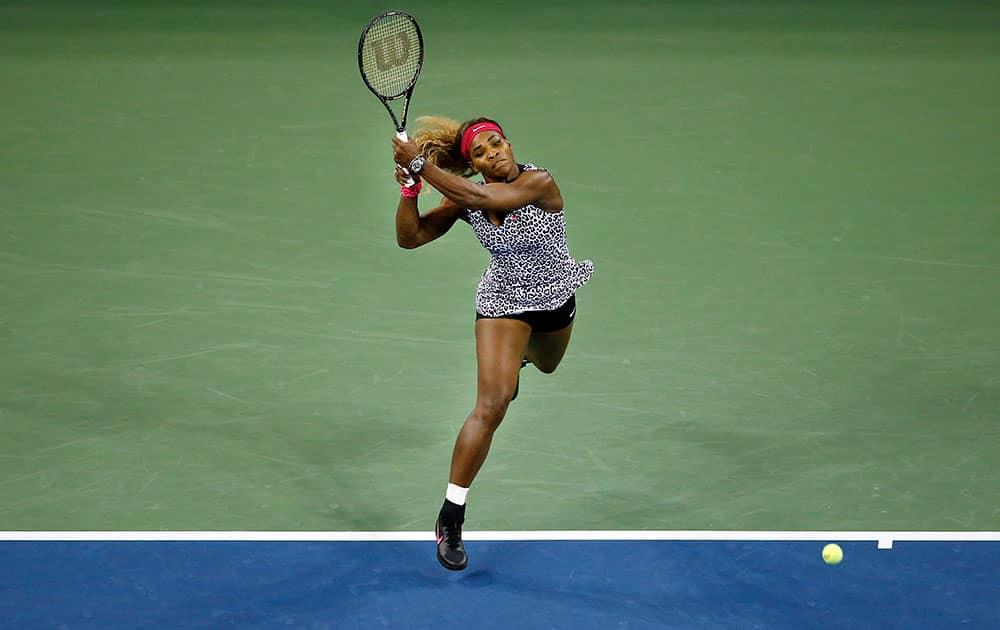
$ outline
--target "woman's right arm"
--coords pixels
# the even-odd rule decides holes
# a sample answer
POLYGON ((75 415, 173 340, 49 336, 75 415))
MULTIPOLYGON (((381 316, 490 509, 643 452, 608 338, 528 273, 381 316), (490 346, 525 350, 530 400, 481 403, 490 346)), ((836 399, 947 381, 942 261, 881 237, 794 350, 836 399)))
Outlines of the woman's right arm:
MULTIPOLYGON (((440 205, 421 215, 418 210, 417 197, 406 197, 401 195, 396 216, 396 230, 397 242, 400 247, 407 249, 419 247, 439 237, 448 231, 460 217, 465 210, 444 197, 440 205)), ((405 176, 397 169, 397 180, 401 182, 405 181, 405 176)))

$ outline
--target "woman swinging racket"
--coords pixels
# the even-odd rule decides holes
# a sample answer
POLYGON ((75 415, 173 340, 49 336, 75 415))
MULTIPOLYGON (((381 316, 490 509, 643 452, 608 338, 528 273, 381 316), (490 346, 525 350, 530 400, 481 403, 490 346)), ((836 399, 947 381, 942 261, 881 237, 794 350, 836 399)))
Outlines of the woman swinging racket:
POLYGON ((494 434, 518 391, 520 368, 529 363, 544 373, 552 373, 558 366, 570 341, 576 309, 575 290, 589 281, 594 269, 591 260, 575 261, 568 252, 563 198, 550 172, 534 165, 516 163, 511 144, 497 122, 483 117, 461 123, 445 118, 426 117, 412 140, 393 139, 397 179, 402 189, 396 216, 397 242, 403 248, 417 248, 445 234, 458 219, 468 222, 492 258, 477 287, 475 332, 478 375, 477 399, 455 442, 445 500, 436 521, 437 558, 446 569, 463 570, 469 561, 461 538, 467 492, 486 458, 494 434), (440 205, 420 215, 416 201, 424 179, 444 195, 440 205), (477 172, 485 182, 475 183, 466 178, 477 172))

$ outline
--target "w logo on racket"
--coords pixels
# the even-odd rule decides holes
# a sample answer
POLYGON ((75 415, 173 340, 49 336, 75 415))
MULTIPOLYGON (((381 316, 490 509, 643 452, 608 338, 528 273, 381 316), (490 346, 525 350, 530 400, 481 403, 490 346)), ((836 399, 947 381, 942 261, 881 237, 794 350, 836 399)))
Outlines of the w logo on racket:
POLYGON ((375 40, 371 43, 374 53, 377 68, 381 71, 386 71, 403 65, 408 61, 410 54, 410 38, 407 33, 400 32, 387 38, 375 40))

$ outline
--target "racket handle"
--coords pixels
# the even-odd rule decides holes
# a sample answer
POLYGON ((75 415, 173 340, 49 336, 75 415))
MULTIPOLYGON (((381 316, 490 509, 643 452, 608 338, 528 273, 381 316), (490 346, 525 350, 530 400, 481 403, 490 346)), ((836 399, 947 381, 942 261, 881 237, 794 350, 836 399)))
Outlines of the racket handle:
MULTIPOLYGON (((405 142, 409 139, 407 133, 405 129, 397 131, 396 137, 405 142)), ((405 185, 408 187, 412 187, 415 182, 412 177, 410 177, 408 172, 405 167, 401 167, 403 171, 407 174, 407 181, 405 185)))

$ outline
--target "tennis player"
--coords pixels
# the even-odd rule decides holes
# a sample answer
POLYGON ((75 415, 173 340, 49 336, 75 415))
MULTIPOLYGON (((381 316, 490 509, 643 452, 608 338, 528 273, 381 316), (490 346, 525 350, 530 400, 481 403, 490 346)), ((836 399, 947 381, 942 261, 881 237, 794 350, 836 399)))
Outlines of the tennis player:
POLYGON ((551 174, 545 169, 515 160, 511 143, 496 121, 481 117, 461 124, 448 118, 424 117, 412 140, 393 138, 396 179, 402 189, 396 216, 396 237, 401 248, 419 248, 446 233, 459 219, 469 224, 491 258, 477 288, 475 333, 478 375, 476 403, 456 438, 445 499, 436 522, 437 558, 446 569, 461 570, 469 563, 462 539, 467 494, 488 453, 494 435, 519 388, 519 369, 530 363, 543 373, 554 373, 570 342, 576 310, 575 291, 590 280, 594 268, 591 260, 576 261, 568 252, 563 197, 551 174), (439 205, 421 215, 417 201, 424 179, 445 196, 439 205), (474 174, 482 175, 483 183, 466 179, 474 174), (407 186, 409 172, 413 185, 407 186))

